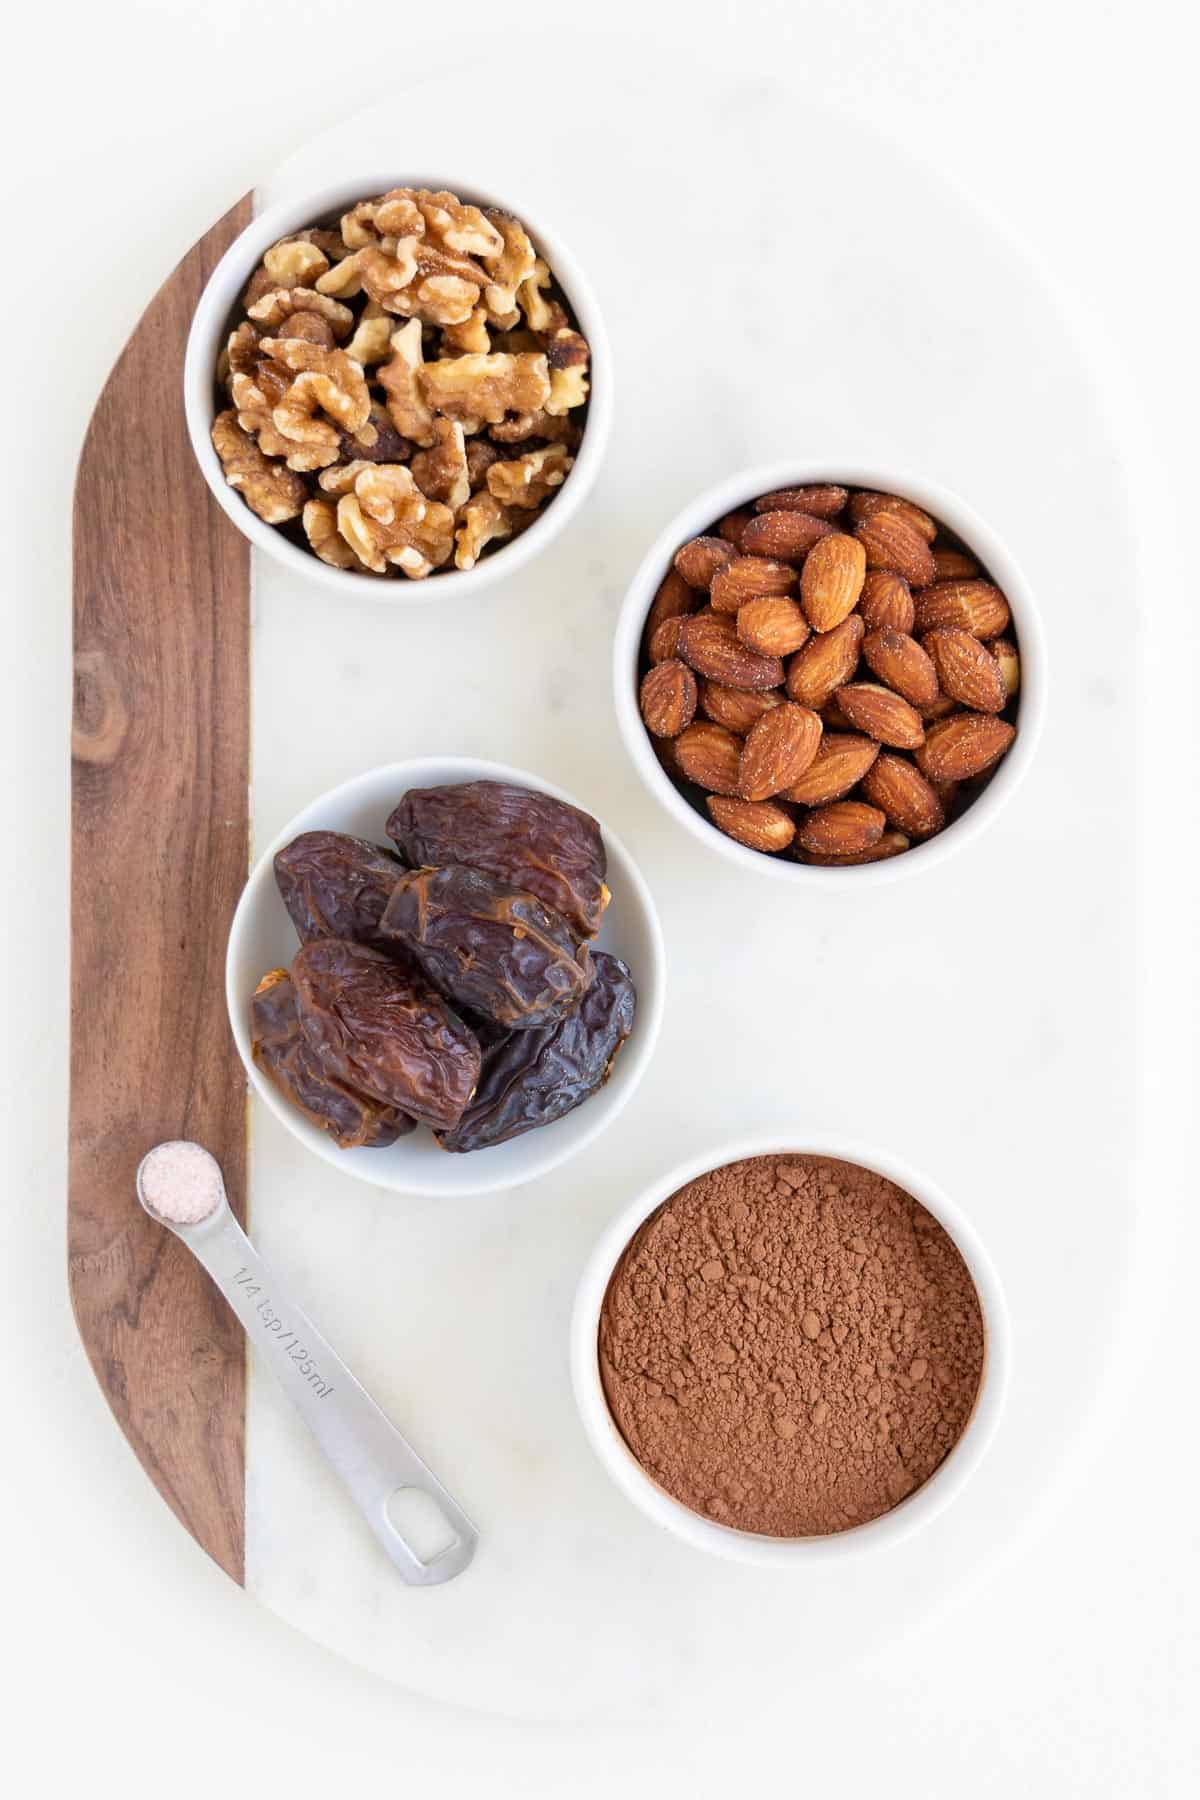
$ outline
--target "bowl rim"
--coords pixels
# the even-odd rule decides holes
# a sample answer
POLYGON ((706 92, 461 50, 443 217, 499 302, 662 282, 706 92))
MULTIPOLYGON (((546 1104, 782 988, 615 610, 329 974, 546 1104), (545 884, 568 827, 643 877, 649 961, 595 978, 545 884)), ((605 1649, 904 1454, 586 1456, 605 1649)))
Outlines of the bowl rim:
POLYGON ((981 835, 1022 782, 1035 755, 1045 718, 1047 673, 1044 633, 1031 586, 1006 544, 972 506, 952 490, 919 471, 902 472, 890 465, 852 464, 842 457, 799 456, 737 470, 694 497, 665 524, 643 556, 625 593, 615 627, 612 665, 615 708, 622 737, 644 785, 669 814, 703 844, 744 869, 825 892, 862 891, 933 868, 981 835), (1008 599, 1022 661, 1017 737, 987 787, 962 816, 936 836, 882 862, 842 868, 809 865, 766 854, 738 844, 695 810, 666 774, 653 751, 638 706, 638 673, 642 632, 653 596, 680 545, 735 508, 780 487, 827 482, 891 493, 912 500, 954 530, 976 552, 1008 599))
POLYGON ((455 1165, 457 1178, 451 1185, 382 1175, 379 1165, 340 1149, 315 1127, 305 1130, 302 1119, 254 1064, 247 1020, 248 997, 237 981, 235 963, 265 891, 281 906, 271 867, 275 853, 303 830, 317 829, 310 820, 314 810, 352 800, 365 785, 396 778, 396 799, 408 788, 425 784, 490 779, 523 785, 586 811, 572 794, 530 771, 510 765, 463 756, 431 756, 375 766, 345 780, 309 801, 267 844, 249 871, 230 924, 226 947, 224 979, 226 1008, 233 1039, 253 1090, 299 1143, 336 1169, 374 1187, 401 1194, 454 1198, 501 1191, 540 1178, 584 1150, 619 1115, 639 1086, 655 1050, 665 1007, 666 959, 664 934, 649 885, 622 840, 595 813, 610 864, 620 864, 620 878, 636 904, 649 942, 652 980, 633 970, 638 999, 634 1027, 621 1052, 623 1080, 618 1087, 608 1082, 580 1108, 536 1133, 520 1134, 527 1140, 553 1132, 555 1126, 590 1107, 593 1113, 556 1152, 547 1143, 531 1163, 488 1176, 485 1155, 446 1158, 455 1165))
POLYGON ((570 1325, 570 1362, 573 1393, 586 1437, 612 1481, 653 1522, 695 1548, 732 1561, 779 1568, 857 1555, 900 1543, 941 1514, 961 1492, 990 1448, 1001 1417, 1011 1378, 1011 1324, 1003 1289, 993 1262, 965 1213, 929 1178, 892 1153, 832 1131, 773 1131, 717 1141, 650 1180, 608 1223, 586 1261, 578 1284, 570 1325), (691 1510, 659 1486, 631 1452, 610 1414, 599 1371, 598 1336, 601 1307, 614 1268, 634 1233, 652 1212, 688 1182, 711 1170, 750 1157, 787 1154, 821 1156, 855 1163, 894 1181, 937 1218, 959 1249, 977 1290, 984 1321, 984 1361, 975 1402, 957 1442, 926 1482, 887 1513, 841 1533, 803 1538, 776 1538, 721 1525, 691 1510))
POLYGON ((253 546, 264 550, 291 573, 324 586, 344 599, 352 596, 394 606, 422 605, 444 594, 451 580, 456 598, 471 595, 518 571, 564 529, 587 498, 599 472, 610 434, 613 414, 612 358, 606 329, 593 286, 568 246, 521 202, 498 196, 479 183, 439 176, 367 173, 338 179, 277 202, 256 215, 225 252, 206 281, 190 322, 184 357, 183 396, 188 433, 195 459, 217 503, 253 546), (372 580, 354 571, 335 569, 258 518, 226 481, 209 434, 215 416, 213 394, 217 358, 234 303, 266 249, 282 237, 360 198, 399 185, 446 189, 469 203, 494 206, 519 217, 567 296, 592 355, 588 416, 571 473, 553 500, 521 535, 480 560, 472 570, 447 569, 422 580, 372 580))

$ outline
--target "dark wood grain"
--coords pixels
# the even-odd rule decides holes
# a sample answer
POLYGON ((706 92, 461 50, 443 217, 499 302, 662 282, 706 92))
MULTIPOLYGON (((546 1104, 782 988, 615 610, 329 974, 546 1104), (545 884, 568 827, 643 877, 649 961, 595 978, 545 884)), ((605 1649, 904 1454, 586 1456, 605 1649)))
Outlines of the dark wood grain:
POLYGON ((235 1208, 242 1213, 246 1170, 246 1088, 224 1015, 223 966, 228 925, 247 872, 249 748, 249 547, 212 501, 189 449, 182 404, 182 361, 192 311, 212 266, 252 215, 249 197, 229 212, 183 260, 144 314, 95 408, 79 464, 74 511, 75 700, 72 773, 72 1015, 68 1248, 71 1295, 80 1332, 107 1399, 139 1459, 179 1518, 214 1559, 240 1583, 244 1574, 245 1347, 243 1334, 204 1273, 175 1239, 144 1216, 134 1196, 135 1166, 149 1145, 171 1137, 197 1138, 218 1156, 235 1208))

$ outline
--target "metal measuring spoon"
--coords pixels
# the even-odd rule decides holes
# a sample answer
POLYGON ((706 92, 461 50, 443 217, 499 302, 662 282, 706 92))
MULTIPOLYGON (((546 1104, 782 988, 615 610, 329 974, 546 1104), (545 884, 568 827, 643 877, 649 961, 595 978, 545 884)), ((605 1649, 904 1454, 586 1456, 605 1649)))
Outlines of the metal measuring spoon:
POLYGON ((179 1139, 155 1146, 142 1160, 137 1171, 137 1197, 150 1217, 173 1232, 198 1260, 230 1304, 251 1341, 259 1348, 404 1580, 415 1587, 441 1584, 460 1574, 472 1559, 479 1537, 471 1521, 262 1262, 230 1209, 219 1164, 203 1146, 179 1139), (409 1542, 392 1515, 398 1511, 426 1542, 423 1555, 409 1542))

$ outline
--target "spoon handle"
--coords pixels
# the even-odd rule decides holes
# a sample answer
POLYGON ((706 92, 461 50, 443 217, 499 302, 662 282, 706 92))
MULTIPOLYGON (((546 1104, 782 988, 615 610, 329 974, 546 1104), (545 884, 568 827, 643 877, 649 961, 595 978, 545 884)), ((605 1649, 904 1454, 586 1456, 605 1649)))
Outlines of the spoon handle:
POLYGON ((226 1206, 211 1223, 177 1232, 225 1296, 254 1346, 268 1363, 404 1580, 414 1586, 435 1585, 452 1579, 468 1565, 477 1545, 477 1532, 466 1514, 383 1412, 264 1263, 226 1206), (393 1513, 424 1518, 432 1542, 422 1557, 394 1521, 393 1513))

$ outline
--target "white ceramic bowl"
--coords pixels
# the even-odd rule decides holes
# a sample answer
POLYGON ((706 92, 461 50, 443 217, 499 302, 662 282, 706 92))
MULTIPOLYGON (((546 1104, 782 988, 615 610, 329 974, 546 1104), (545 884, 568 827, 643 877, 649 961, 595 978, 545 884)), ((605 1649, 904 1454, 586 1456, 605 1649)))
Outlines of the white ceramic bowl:
POLYGON ((189 331, 184 368, 185 413, 193 450, 214 498, 244 535, 293 573, 318 582, 342 597, 368 598, 399 606, 471 595, 520 569, 559 533, 578 510, 594 482, 606 448, 612 417, 612 372, 607 336, 592 287, 566 246, 514 196, 492 194, 472 182, 395 170, 337 179, 318 191, 282 202, 257 216, 224 254, 203 290, 189 331), (384 580, 333 568, 258 518, 226 481, 209 435, 216 411, 215 370, 237 301, 266 250, 282 237, 339 215, 358 201, 400 184, 449 190, 467 202, 501 207, 520 219, 563 290, 591 349, 591 387, 584 435, 567 481, 530 527, 516 539, 483 557, 473 570, 441 570, 420 581, 400 577, 384 580))
POLYGON ((612 1221, 589 1258, 578 1289, 571 1326, 571 1365, 574 1393, 586 1434, 605 1468, 622 1492, 656 1523, 697 1548, 740 1562, 777 1566, 801 1566, 895 1544, 935 1518, 961 1490, 982 1459, 998 1424, 1008 1383, 1009 1325, 1003 1294, 993 1266, 965 1217, 932 1182, 892 1156, 856 1142, 808 1138, 801 1134, 778 1134, 715 1145, 658 1178, 612 1221), (856 1528, 824 1536, 779 1538, 732 1529, 705 1518, 668 1495, 638 1463, 612 1419, 603 1390, 598 1357, 599 1320, 605 1293, 619 1258, 639 1226, 681 1187, 705 1172, 750 1157, 787 1154, 828 1156, 872 1169, 899 1185, 938 1219, 958 1246, 979 1294, 985 1327, 985 1363, 976 1404, 957 1444, 927 1482, 889 1512, 856 1528))
POLYGON ((236 1044, 256 1093, 298 1139, 339 1171, 402 1193, 461 1195, 503 1189, 538 1177, 576 1153, 613 1120, 633 1093, 652 1054, 662 1017, 665 963, 662 934, 650 890, 621 842, 602 824, 611 896, 595 945, 627 962, 638 993, 634 1028, 617 1056, 609 1081, 591 1098, 556 1122, 488 1149, 461 1155, 444 1152, 424 1127, 385 1148, 343 1150, 292 1106, 252 1062, 250 1030, 252 994, 265 971, 290 964, 299 944, 274 880, 273 858, 277 850, 305 831, 328 828, 388 844, 384 823, 408 788, 491 779, 522 785, 578 806, 575 798, 525 770, 463 758, 435 758, 398 763, 372 770, 319 797, 289 822, 259 858, 244 889, 231 925, 226 958, 226 999, 236 1044))
POLYGON ((667 524, 641 562, 623 602, 616 629, 613 668, 615 704, 623 739, 644 782, 666 811, 708 847, 748 870, 816 890, 857 889, 930 868, 984 831, 1021 782, 1033 758, 1045 710, 1046 661, 1041 626, 1029 585, 1005 545, 959 496, 925 478, 892 468, 835 464, 810 456, 739 472, 701 494, 667 524), (640 644, 651 602, 679 547, 731 511, 774 489, 819 481, 898 494, 915 502, 956 533, 984 566, 1008 599, 1021 655, 1021 681, 1017 737, 987 787, 961 817, 936 836, 884 861, 841 869, 809 865, 748 849, 722 832, 677 789, 657 759, 640 715, 638 699, 640 644))

